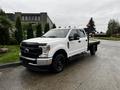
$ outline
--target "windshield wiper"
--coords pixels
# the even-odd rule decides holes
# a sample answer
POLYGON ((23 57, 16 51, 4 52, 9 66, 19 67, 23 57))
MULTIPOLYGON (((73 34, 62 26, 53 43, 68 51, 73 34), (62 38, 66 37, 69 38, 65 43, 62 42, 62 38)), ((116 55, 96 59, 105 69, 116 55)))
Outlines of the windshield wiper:
POLYGON ((56 38, 58 36, 47 36, 50 38, 56 38))
POLYGON ((41 36, 41 38, 56 38, 58 36, 41 36))
POLYGON ((46 36, 41 36, 41 38, 46 38, 46 36))

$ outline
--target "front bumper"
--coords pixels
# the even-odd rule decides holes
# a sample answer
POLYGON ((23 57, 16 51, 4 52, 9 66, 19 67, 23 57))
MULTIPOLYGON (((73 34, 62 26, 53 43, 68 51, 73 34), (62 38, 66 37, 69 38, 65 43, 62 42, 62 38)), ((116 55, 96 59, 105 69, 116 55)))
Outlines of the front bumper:
POLYGON ((22 56, 20 56, 20 58, 21 62, 25 62, 27 64, 34 66, 47 66, 52 64, 52 58, 47 58, 49 57, 43 58, 30 58, 22 56))

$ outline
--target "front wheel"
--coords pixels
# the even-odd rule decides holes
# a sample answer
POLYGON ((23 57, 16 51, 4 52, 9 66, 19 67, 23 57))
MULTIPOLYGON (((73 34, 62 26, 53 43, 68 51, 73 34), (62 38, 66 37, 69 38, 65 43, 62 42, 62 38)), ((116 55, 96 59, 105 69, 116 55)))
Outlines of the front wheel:
POLYGON ((57 73, 61 72, 62 70, 63 72, 65 61, 65 56, 61 54, 56 55, 53 59, 52 66, 53 71, 57 73))

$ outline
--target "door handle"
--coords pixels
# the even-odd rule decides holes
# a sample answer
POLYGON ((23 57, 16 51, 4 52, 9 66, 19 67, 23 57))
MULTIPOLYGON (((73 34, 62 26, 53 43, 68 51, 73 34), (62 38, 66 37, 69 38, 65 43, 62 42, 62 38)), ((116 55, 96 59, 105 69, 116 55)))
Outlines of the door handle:
POLYGON ((80 43, 82 41, 79 40, 78 42, 80 43))
POLYGON ((87 38, 86 41, 88 41, 87 38))

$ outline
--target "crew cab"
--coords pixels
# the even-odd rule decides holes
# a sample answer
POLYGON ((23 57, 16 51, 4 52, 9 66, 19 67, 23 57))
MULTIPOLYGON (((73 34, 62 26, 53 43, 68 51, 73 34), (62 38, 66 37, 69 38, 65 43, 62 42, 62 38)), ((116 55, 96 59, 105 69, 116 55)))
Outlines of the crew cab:
POLYGON ((60 72, 63 71, 65 64, 69 62, 69 58, 86 51, 90 50, 91 55, 95 55, 96 50, 97 52, 97 47, 100 42, 99 41, 95 41, 89 42, 88 36, 87 35, 84 29, 67 29, 55 28, 57 29, 52 29, 50 30, 41 37, 35 38, 30 39, 22 41, 20 47, 20 60, 23 66, 24 66, 29 69, 36 70, 40 70, 44 68, 50 69, 56 72, 60 72))

